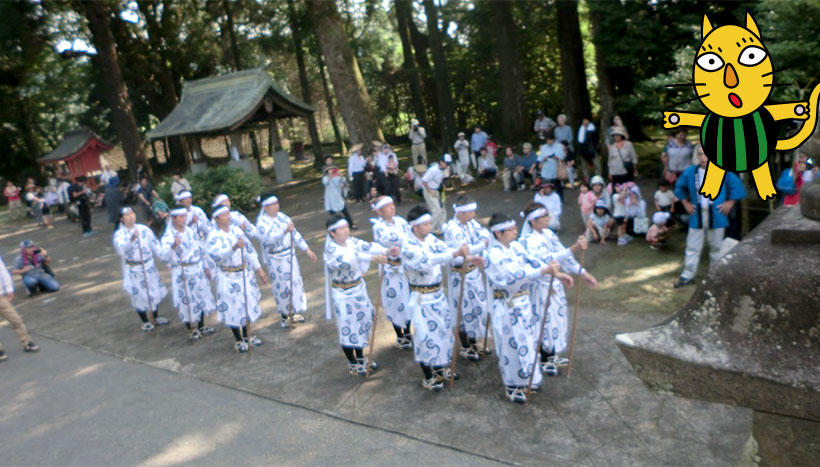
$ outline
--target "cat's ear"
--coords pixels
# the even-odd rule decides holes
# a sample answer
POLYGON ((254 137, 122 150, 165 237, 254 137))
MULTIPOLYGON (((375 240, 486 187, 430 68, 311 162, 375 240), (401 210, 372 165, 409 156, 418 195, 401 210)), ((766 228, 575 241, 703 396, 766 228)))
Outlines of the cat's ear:
POLYGON ((706 14, 705 13, 703 17, 702 30, 702 39, 706 37, 713 28, 706 14))
POLYGON ((746 25, 745 27, 759 38, 762 38, 757 25, 755 21, 749 12, 746 12, 746 25))

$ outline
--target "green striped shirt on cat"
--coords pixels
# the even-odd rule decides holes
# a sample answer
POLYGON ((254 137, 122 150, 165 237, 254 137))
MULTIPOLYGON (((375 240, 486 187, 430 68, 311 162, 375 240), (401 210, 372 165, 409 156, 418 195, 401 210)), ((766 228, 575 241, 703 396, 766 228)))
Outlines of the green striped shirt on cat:
POLYGON ((763 165, 774 149, 776 143, 777 129, 775 122, 769 111, 762 107, 752 113, 736 118, 724 117, 714 113, 707 114, 701 128, 701 144, 710 162, 725 170, 733 172, 742 172, 751 171, 763 165))

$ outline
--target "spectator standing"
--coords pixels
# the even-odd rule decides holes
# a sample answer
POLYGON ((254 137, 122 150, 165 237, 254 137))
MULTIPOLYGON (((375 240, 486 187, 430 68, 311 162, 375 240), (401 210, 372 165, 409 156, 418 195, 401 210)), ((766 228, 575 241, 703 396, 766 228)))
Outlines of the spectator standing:
MULTIPOLYGON (((24 352, 37 352, 39 348, 30 338, 24 325, 22 320, 12 304, 14 297, 14 286, 12 278, 1 257, 0 259, 0 316, 6 320, 14 330, 22 344, 24 352)), ((2 344, 0 344, 0 361, 4 361, 8 358, 3 348, 2 344)))
POLYGON ((179 171, 173 173, 172 177, 173 181, 171 185, 171 191, 175 199, 179 193, 183 191, 191 191, 191 185, 187 179, 185 179, 179 171))
POLYGON ((365 165, 365 192, 370 194, 371 188, 375 188, 378 190, 377 184, 379 172, 379 170, 376 164, 374 155, 370 153, 367 157, 365 165))
POLYGON ((464 132, 459 132, 457 140, 454 144, 454 148, 456 155, 456 165, 458 174, 460 175, 468 173, 468 168, 470 164, 471 157, 470 144, 467 140, 464 132))
POLYGON ((343 193, 346 186, 346 179, 341 176, 337 167, 331 165, 326 168, 326 174, 322 177, 322 182, 325 187, 324 198, 324 206, 326 211, 332 215, 335 214, 343 215, 348 223, 351 229, 355 229, 356 227, 346 206, 343 193))
POLYGON ((355 201, 358 202, 364 201, 365 195, 365 170, 367 166, 367 161, 362 155, 360 150, 361 145, 357 143, 351 151, 348 160, 348 173, 351 178, 352 192, 352 196, 355 201))
POLYGON ((446 159, 450 156, 446 154, 436 163, 431 165, 423 175, 422 180, 424 187, 423 195, 429 212, 432 217, 432 230, 440 233, 442 225, 447 221, 447 215, 446 208, 442 205, 441 197, 442 185, 447 167, 450 162, 446 159))
POLYGON ((555 121, 546 116, 542 110, 538 110, 536 113, 536 119, 533 125, 533 129, 539 141, 545 141, 547 133, 551 132, 556 125, 555 121))
POLYGON ((489 155, 487 148, 484 148, 480 151, 477 163, 478 163, 478 176, 488 180, 494 180, 497 173, 497 166, 493 157, 489 155))
POLYGON ((472 165, 474 168, 478 165, 476 159, 479 153, 480 149, 485 148, 488 140, 488 135, 484 132, 480 126, 475 126, 473 134, 471 136, 470 142, 470 146, 471 154, 470 154, 472 165))
POLYGON ((579 127, 577 136, 578 154, 582 161, 584 176, 588 178, 592 175, 601 173, 601 167, 597 149, 598 137, 595 125, 589 119, 585 117, 579 127), (590 175, 590 167, 595 171, 590 175))
POLYGON ((567 141, 561 141, 560 143, 563 147, 565 156, 564 160, 565 168, 564 172, 566 175, 566 182, 567 180, 566 188, 574 189, 575 185, 575 160, 574 153, 570 145, 567 141))
POLYGON ((669 140, 661 156, 661 160, 663 164, 662 178, 666 180, 671 184, 674 184, 683 171, 691 165, 694 147, 686 138, 686 130, 680 130, 675 135, 675 137, 669 140))
POLYGON ((675 204, 678 200, 675 196, 674 192, 672 191, 670 182, 664 179, 659 182, 658 189, 654 194, 655 210, 672 213, 675 212, 674 208, 675 204))
POLYGON ((395 205, 399 205, 401 201, 400 181, 398 163, 395 154, 388 154, 388 160, 386 166, 386 172, 384 187, 384 194, 391 197, 394 201, 395 205))
POLYGON ((580 186, 580 191, 578 197, 578 204, 580 208, 582 220, 582 225, 586 225, 588 219, 594 209, 595 203, 599 200, 595 193, 590 190, 590 186, 587 182, 583 182, 580 186))
POLYGON ((34 243, 30 240, 24 240, 20 245, 21 253, 16 262, 11 273, 21 275, 24 284, 28 292, 29 296, 35 295, 39 289, 48 292, 55 292, 59 290, 60 286, 58 282, 54 277, 50 267, 51 260, 46 250, 36 247, 34 243))
POLYGON ((785 170, 783 174, 777 179, 777 190, 783 194, 783 204, 787 206, 793 205, 797 205, 799 201, 800 190, 802 186, 811 180, 811 171, 807 170, 807 156, 803 153, 798 153, 795 161, 792 167, 785 170))
POLYGON ((60 178, 58 181, 57 187, 58 201, 60 205, 60 211, 62 212, 66 211, 67 206, 70 204, 71 200, 68 192, 71 184, 68 180, 60 178))
POLYGON ((419 156, 421 157, 424 165, 427 166, 427 157, 425 144, 425 140, 427 136, 424 127, 420 126, 418 119, 411 119, 411 127, 408 136, 411 142, 411 156, 415 162, 419 156))
POLYGON ((557 126, 553 129, 553 133, 556 141, 560 143, 566 141, 572 148, 573 138, 573 131, 570 125, 567 124, 567 118, 565 114, 561 114, 557 116, 557 126))
POLYGON ((15 186, 11 181, 8 181, 4 190, 4 195, 8 201, 8 207, 10 211, 13 214, 22 207, 22 203, 20 193, 21 191, 19 187, 15 186))
POLYGON ((540 147, 538 159, 540 166, 540 171, 541 183, 549 183, 555 186, 559 197, 562 197, 563 192, 561 183, 559 177, 559 168, 566 156, 564 146, 556 141, 552 133, 547 133, 545 143, 540 147))
POLYGON ((549 221, 548 228, 554 232, 556 232, 561 229, 560 217, 562 213, 562 204, 561 199, 554 190, 555 187, 553 183, 549 182, 542 182, 542 184, 536 186, 537 192, 534 196, 533 200, 546 208, 549 213, 549 221))
POLYGON ((53 228, 53 218, 42 194, 42 190, 38 187, 34 185, 30 185, 24 197, 30 208, 33 216, 38 224, 41 228, 53 228))
POLYGON ((152 205, 155 199, 159 197, 147 177, 140 178, 140 187, 137 193, 137 198, 142 206, 145 219, 146 219, 146 225, 150 227, 152 225, 154 218, 154 212, 152 208, 152 205))
POLYGON ((615 115, 612 120, 612 124, 609 129, 606 140, 606 144, 610 146, 614 141, 613 135, 614 137, 615 130, 620 130, 625 138, 628 139, 628 132, 622 121, 621 116, 615 115))
POLYGON ((613 143, 608 145, 609 155, 608 161, 609 175, 611 181, 616 184, 621 184, 632 181, 637 174, 637 155, 631 142, 627 140, 626 134, 621 128, 616 128, 612 131, 613 143))
POLYGON ((108 181, 113 177, 118 175, 113 171, 108 168, 108 166, 104 165, 102 169, 102 171, 100 175, 100 180, 101 184, 106 185, 107 185, 108 181))
POLYGON ((109 179, 105 189, 106 208, 108 215, 108 221, 114 225, 115 232, 119 226, 122 204, 123 206, 123 194, 119 187, 119 177, 116 176, 109 179))
POLYGON ((723 185, 716 199, 712 200, 701 195, 699 191, 705 176, 708 159, 700 145, 694 149, 700 163, 686 169, 678 179, 675 186, 675 194, 681 201, 689 217, 689 229, 687 233, 684 263, 684 267, 679 280, 675 285, 676 288, 692 284, 697 271, 705 240, 710 244, 710 263, 714 264, 719 258, 720 247, 729 223, 727 216, 734 206, 736 202, 746 197, 746 191, 739 177, 730 171, 726 173, 723 185))

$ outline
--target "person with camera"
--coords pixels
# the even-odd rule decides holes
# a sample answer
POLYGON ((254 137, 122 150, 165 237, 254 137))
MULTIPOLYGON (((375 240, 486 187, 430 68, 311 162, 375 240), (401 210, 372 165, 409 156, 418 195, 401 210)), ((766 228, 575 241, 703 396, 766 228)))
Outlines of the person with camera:
POLYGON ((408 136, 411 142, 411 154, 414 161, 421 157, 425 166, 427 165, 427 157, 425 144, 425 140, 427 136, 426 131, 419 123, 418 119, 411 119, 411 127, 408 136))
POLYGON ((40 290, 47 292, 55 292, 59 290, 60 286, 49 266, 51 261, 46 250, 38 247, 30 240, 24 240, 20 245, 21 249, 21 253, 12 269, 12 273, 21 275, 24 284, 30 297, 34 295, 40 290))
POLYGON ((68 189, 69 198, 71 203, 76 203, 81 223, 82 230, 84 238, 94 235, 91 225, 91 208, 90 199, 91 191, 87 184, 87 178, 84 176, 80 176, 76 180, 68 189))
MULTIPOLYGON (((0 256, 0 316, 9 322, 23 345, 24 352, 36 352, 40 349, 31 339, 19 315, 11 303, 14 298, 14 287, 12 277, 0 256)), ((0 342, 0 361, 4 361, 8 358, 0 342)))

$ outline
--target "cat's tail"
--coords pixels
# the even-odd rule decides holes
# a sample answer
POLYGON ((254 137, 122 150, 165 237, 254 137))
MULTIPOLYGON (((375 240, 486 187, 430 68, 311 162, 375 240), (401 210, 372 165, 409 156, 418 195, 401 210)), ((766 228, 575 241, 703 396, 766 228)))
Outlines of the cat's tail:
POLYGON ((800 145, 810 137, 814 130, 817 122, 818 104, 818 100, 820 100, 820 83, 813 89, 808 101, 809 118, 805 120, 800 130, 794 135, 787 139, 777 141, 775 149, 781 151, 794 149, 800 145))

